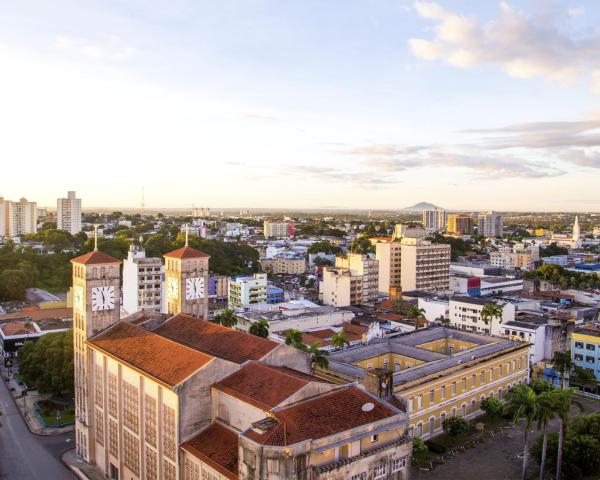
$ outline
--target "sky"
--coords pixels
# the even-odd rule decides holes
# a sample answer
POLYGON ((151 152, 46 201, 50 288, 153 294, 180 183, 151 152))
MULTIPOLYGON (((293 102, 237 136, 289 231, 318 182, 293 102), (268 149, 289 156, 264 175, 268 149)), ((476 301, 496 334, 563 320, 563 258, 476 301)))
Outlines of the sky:
POLYGON ((50 207, 69 190, 76 190, 85 207, 139 207, 143 187, 147 208, 205 206, 215 208, 339 208, 396 209, 425 200, 449 209, 545 211, 600 211, 600 3, 596 1, 515 0, 508 2, 459 0, 421 1, 389 0, 87 0, 25 0, 0 2, 0 195, 15 200, 23 196, 50 207))

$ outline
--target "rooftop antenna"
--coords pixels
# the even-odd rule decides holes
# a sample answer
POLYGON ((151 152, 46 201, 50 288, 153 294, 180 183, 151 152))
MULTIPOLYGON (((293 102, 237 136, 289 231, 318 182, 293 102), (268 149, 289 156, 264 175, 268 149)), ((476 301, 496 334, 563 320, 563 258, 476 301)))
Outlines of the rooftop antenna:
POLYGON ((189 224, 186 223, 185 226, 185 247, 188 247, 188 243, 189 229, 189 224))
POLYGON ((94 226, 94 251, 98 251, 98 245, 97 241, 98 239, 98 226, 96 223, 94 226))

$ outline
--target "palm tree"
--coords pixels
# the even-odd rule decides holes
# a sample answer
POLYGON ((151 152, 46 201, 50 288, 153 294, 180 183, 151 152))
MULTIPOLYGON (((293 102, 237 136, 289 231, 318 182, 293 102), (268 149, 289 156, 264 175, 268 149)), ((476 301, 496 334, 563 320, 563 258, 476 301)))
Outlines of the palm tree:
POLYGON ((550 421, 555 417, 556 413, 554 409, 553 399, 550 391, 544 391, 537 395, 537 410, 536 417, 538 430, 542 430, 543 434, 543 438, 540 469, 540 480, 543 480, 544 476, 545 464, 547 448, 547 428, 550 421))
POLYGON ((408 308, 407 317, 410 319, 414 319, 415 323, 415 330, 419 330, 419 319, 424 316, 425 312, 425 310, 415 305, 411 305, 409 309, 408 308))
POLYGON ((564 390, 565 386, 565 373, 570 372, 573 367, 573 363, 571 357, 571 351, 563 352, 558 351, 554 353, 552 361, 554 368, 560 372, 562 387, 564 390))
POLYGON ((258 337, 267 338, 269 335, 269 330, 270 326, 268 321, 264 319, 259 320, 259 321, 252 324, 249 329, 249 333, 258 337))
POLYGON ((234 313, 232 309, 225 309, 224 311, 214 316, 213 323, 219 324, 225 327, 229 328, 233 328, 238 324, 238 320, 234 313))
POLYGON ((332 336, 332 346, 336 349, 341 349, 346 345, 350 345, 350 343, 343 330, 332 336))
POLYGON ((321 345, 320 342, 314 342, 310 347, 309 351, 311 355, 311 366, 313 370, 317 367, 323 369, 327 369, 329 364, 327 357, 328 353, 324 351, 320 350, 321 345))
POLYGON ((515 386, 509 393, 506 405, 508 413, 512 414, 514 424, 518 423, 522 418, 524 421, 524 439, 523 462, 521 479, 525 480, 528 457, 528 435, 533 423, 537 416, 538 406, 536 394, 529 386, 524 384, 515 386))
POLYGON ((564 440, 565 439, 569 422, 569 415, 573 404, 576 405, 582 412, 584 408, 580 402, 571 398, 576 389, 572 388, 554 389, 550 394, 552 399, 552 404, 555 411, 561 422, 560 426, 557 458, 556 475, 556 479, 561 479, 561 468, 564 440))
POLYGON ((292 329, 286 334, 285 344, 290 345, 296 348, 304 350, 307 348, 303 342, 303 336, 302 332, 298 329, 292 329))
POLYGON ((485 324, 490 326, 490 333, 492 333, 492 329, 493 319, 496 318, 501 319, 503 314, 503 310, 501 306, 493 303, 489 303, 484 305, 480 315, 482 320, 485 324))

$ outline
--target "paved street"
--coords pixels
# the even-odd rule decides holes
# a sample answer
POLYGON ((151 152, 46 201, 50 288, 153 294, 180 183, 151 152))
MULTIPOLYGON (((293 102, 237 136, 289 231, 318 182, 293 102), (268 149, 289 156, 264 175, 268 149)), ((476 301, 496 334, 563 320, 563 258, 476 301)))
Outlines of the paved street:
POLYGON ((73 476, 60 460, 61 454, 73 445, 73 433, 42 437, 31 434, 17 410, 4 382, 0 379, 0 403, 3 414, 0 418, 1 425, 0 430, 0 480, 43 479, 54 480, 73 479, 73 476))

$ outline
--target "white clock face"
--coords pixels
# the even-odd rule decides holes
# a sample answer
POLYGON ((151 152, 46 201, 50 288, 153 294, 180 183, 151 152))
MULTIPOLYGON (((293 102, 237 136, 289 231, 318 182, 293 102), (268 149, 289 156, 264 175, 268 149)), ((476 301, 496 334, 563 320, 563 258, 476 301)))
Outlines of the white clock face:
POLYGON ((84 292, 82 287, 80 286, 75 286, 74 289, 74 307, 79 310, 82 310, 84 306, 84 292))
POLYGON ((172 299, 177 300, 179 296, 179 292, 178 279, 174 277, 169 277, 168 279, 167 290, 168 296, 172 299))
POLYGON ((190 278, 186 279, 186 299, 190 300, 202 298, 204 297, 204 277, 198 277, 196 278, 190 278))
POLYGON ((115 305, 115 286, 106 286, 104 287, 96 287, 92 289, 92 311, 98 311, 109 310, 114 309, 115 305))

